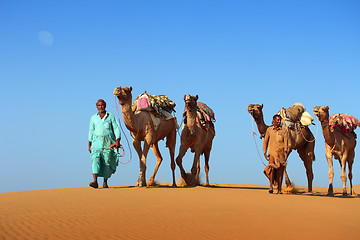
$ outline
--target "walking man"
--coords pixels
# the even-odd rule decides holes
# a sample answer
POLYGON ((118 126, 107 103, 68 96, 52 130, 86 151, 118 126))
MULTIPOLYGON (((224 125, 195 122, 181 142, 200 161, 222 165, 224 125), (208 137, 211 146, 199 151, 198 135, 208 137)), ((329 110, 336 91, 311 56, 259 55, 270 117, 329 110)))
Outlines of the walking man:
POLYGON ((104 177, 103 188, 108 188, 107 182, 111 175, 115 172, 118 165, 118 158, 119 154, 116 150, 120 147, 120 130, 118 124, 114 115, 106 111, 106 103, 103 99, 99 99, 96 104, 98 112, 91 117, 89 129, 89 134, 88 138, 89 142, 89 151, 91 155, 92 165, 93 181, 88 185, 94 188, 98 188, 98 177, 104 177))
POLYGON ((284 127, 281 126, 281 119, 282 119, 280 115, 273 115, 273 125, 267 129, 263 143, 263 150, 265 158, 269 161, 269 163, 264 170, 264 174, 268 177, 270 182, 270 186, 269 193, 273 193, 273 184, 278 184, 278 194, 282 194, 281 190, 283 175, 285 169, 287 157, 289 152, 289 140, 288 131, 286 131, 286 126, 284 127), (268 154, 266 153, 268 149, 268 154))

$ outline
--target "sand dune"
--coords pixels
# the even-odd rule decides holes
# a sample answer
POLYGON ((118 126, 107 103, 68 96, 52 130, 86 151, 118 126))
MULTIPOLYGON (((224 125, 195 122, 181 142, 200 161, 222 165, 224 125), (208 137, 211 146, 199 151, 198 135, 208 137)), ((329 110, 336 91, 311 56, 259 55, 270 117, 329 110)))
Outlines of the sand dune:
MULTIPOLYGON (((93 189, 89 187, 42 190, 7 193, 0 193, 0 239, 340 239, 360 239, 360 197, 341 197, 341 189, 335 189, 336 193, 334 197, 326 197, 326 188, 314 188, 314 194, 307 194, 304 187, 298 188, 298 194, 269 195, 267 186, 215 184, 210 187, 180 188, 174 188, 164 185, 152 188, 136 188, 132 186, 112 186, 108 189, 93 189)), ((356 185, 355 190, 360 193, 360 186, 356 185)))

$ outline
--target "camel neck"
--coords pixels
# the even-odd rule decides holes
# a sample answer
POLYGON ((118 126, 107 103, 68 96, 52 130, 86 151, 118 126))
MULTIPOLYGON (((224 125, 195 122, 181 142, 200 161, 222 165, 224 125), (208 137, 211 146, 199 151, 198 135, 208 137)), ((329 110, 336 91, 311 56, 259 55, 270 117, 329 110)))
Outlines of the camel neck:
POLYGON ((329 120, 327 119, 323 121, 321 121, 322 130, 325 141, 329 146, 333 146, 335 142, 334 139, 334 135, 331 131, 330 133, 329 122, 329 120))
POLYGON ((254 118, 255 121, 257 125, 259 133, 262 135, 265 134, 268 127, 265 123, 263 119, 263 118, 262 114, 261 117, 257 118, 254 118))
POLYGON ((188 126, 190 131, 195 131, 197 123, 196 119, 197 115, 197 109, 187 109, 187 126, 188 126))
POLYGON ((131 106, 131 104, 127 103, 128 104, 121 105, 121 109, 123 117, 123 118, 126 128, 132 132, 136 132, 138 131, 137 124, 137 119, 135 115, 132 111, 131 106))

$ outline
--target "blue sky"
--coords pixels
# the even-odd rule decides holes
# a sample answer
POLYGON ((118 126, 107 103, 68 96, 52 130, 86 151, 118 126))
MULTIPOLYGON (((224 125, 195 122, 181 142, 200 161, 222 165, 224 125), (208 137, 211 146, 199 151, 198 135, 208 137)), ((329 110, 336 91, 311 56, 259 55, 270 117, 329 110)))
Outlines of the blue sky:
MULTIPOLYGON (((360 1, 217 1, 213 0, 179 1, 154 0, 150 1, 13 1, 2 0, 0 4, 0 165, 0 192, 87 186, 91 179, 91 165, 87 137, 90 117, 96 112, 95 103, 98 98, 104 98, 108 104, 107 110, 117 115, 114 105, 113 89, 118 86, 132 86, 134 98, 146 90, 150 94, 165 94, 177 104, 176 113, 179 124, 184 107, 183 96, 187 94, 199 95, 199 100, 207 104, 214 110, 216 118, 216 134, 210 160, 210 183, 250 184, 268 184, 252 136, 252 119, 246 110, 249 103, 264 103, 265 123, 270 124, 271 118, 282 106, 289 107, 296 102, 302 102, 309 112, 317 105, 330 105, 330 113, 344 112, 360 118, 359 106, 360 52, 360 1)), ((328 186, 328 167, 324 153, 324 139, 320 128, 315 125, 310 127, 317 139, 315 148, 316 160, 313 165, 314 175, 314 186, 328 186)), ((109 181, 109 185, 135 184, 139 174, 139 163, 132 145, 133 159, 129 164, 119 166, 116 173, 109 181)), ((307 186, 305 168, 295 151, 288 159, 288 173, 296 185, 307 186)), ((158 182, 171 183, 171 175, 169 155, 163 140, 160 144, 164 159, 157 176, 158 182)), ((356 146, 353 184, 360 184, 360 173, 359 146, 356 146)), ((334 187, 341 187, 339 163, 334 161, 335 170, 334 187)), ((147 178, 151 175, 155 165, 154 153, 149 152, 147 178)), ((188 152, 184 159, 184 166, 190 170, 193 156, 188 152)), ((129 160, 129 153, 124 136, 122 140, 127 155, 120 161, 129 160)), ((178 136, 176 156, 180 145, 178 136)), ((257 138, 258 148, 263 143, 257 138)), ((181 177, 177 167, 176 178, 181 177)), ((129 138, 129 131, 124 129, 129 138)))

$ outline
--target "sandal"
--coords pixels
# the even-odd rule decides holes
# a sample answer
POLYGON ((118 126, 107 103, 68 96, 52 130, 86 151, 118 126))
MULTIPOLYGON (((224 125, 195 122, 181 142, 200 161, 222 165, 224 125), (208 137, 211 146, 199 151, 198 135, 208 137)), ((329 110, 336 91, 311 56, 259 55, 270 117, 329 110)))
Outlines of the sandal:
POLYGON ((94 188, 98 188, 98 183, 94 181, 93 181, 91 182, 90 182, 89 186, 94 188))

